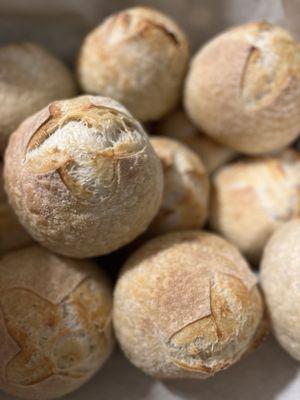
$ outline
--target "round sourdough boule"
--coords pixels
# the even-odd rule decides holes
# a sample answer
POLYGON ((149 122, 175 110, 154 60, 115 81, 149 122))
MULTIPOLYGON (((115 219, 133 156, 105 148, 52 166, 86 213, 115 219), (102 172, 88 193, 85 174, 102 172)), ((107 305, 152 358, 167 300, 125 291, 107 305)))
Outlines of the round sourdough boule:
POLYGON ((7 149, 5 161, 5 183, 9 199, 20 220, 34 239, 55 252, 68 256, 81 258, 106 254, 128 243, 145 231, 157 212, 161 203, 163 187, 163 180, 161 164, 149 142, 147 135, 139 123, 118 103, 108 98, 87 96, 83 96, 74 99, 54 102, 24 122, 12 136, 7 149))
POLYGON ((57 256, 37 245, 8 253, 0 259, 0 389, 18 397, 40 400, 60 397, 76 389, 93 376, 106 360, 112 351, 114 341, 111 322, 112 298, 110 285, 103 273, 92 261, 74 260, 57 256))
POLYGON ((265 332, 264 304, 257 286, 256 278, 241 255, 235 247, 216 235, 199 231, 186 231, 164 235, 151 240, 134 253, 127 261, 117 282, 114 294, 113 318, 116 335, 123 350, 131 362, 146 373, 159 378, 205 378, 233 364, 260 342, 265 332))
POLYGON ((202 162, 196 154, 179 142, 168 138, 158 137, 151 137, 150 142, 162 163, 164 175, 164 190, 162 203, 158 213, 152 222, 147 232, 151 236, 172 231, 201 228, 205 223, 208 213, 209 187, 209 179, 205 168, 202 162))
POLYGON ((0 255, 8 251, 18 249, 24 247, 32 242, 32 239, 19 222, 13 210, 10 206, 7 199, 6 194, 4 190, 3 171, 3 166, 0 162, 0 255))
POLYGON ((181 142, 187 146, 199 156, 203 162, 209 174, 215 171, 217 168, 231 160, 238 154, 232 149, 224 146, 214 141, 209 137, 202 133, 188 118, 182 109, 178 109, 173 112, 157 123, 155 127, 155 133, 165 135, 181 142))
POLYGON ((277 156, 269 156, 244 159, 223 167, 212 177, 212 185, 210 219, 211 227, 233 243, 254 263, 258 263, 262 254, 263 249, 267 241, 276 228, 283 223, 300 215, 300 193, 299 189, 300 181, 300 156, 296 151, 289 149, 277 156))
POLYGON ((300 218, 286 223, 274 233, 265 248, 261 266, 261 283, 270 316, 273 332, 275 336, 284 349, 293 357, 300 362, 300 256, 300 218))
POLYGON ((63 64, 60 60, 55 57, 46 50, 32 43, 23 43, 21 44, 12 44, 0 47, 0 101, 1 105, 0 114, 0 152, 4 151, 9 136, 24 119, 48 104, 49 102, 74 96, 76 92, 76 86, 71 73, 63 64))
POLYGON ((201 127, 206 134, 217 141, 247 154, 260 154, 281 149, 292 142, 299 135, 300 127, 300 47, 284 29, 265 23, 250 23, 227 31, 211 41, 194 56, 186 82, 184 99, 186 111, 197 126, 201 127))
POLYGON ((188 43, 184 34, 174 21, 160 12, 146 7, 134 7, 112 15, 90 33, 84 41, 79 54, 77 71, 78 79, 84 92, 103 95, 116 99, 126 106, 137 119, 144 121, 157 120, 177 105, 181 95, 183 80, 186 72, 189 55, 188 43))

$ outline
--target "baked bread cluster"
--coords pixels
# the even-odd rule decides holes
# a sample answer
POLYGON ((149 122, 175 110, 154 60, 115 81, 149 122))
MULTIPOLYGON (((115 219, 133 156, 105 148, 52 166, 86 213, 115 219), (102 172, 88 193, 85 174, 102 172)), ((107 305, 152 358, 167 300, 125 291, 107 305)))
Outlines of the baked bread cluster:
POLYGON ((208 378, 236 363, 259 345, 271 330, 286 351, 300 362, 300 208, 300 155, 293 142, 300 134, 300 46, 286 30, 265 22, 252 23, 233 28, 212 39, 189 60, 188 38, 174 20, 160 11, 145 7, 133 7, 108 16, 84 38, 73 66, 74 74, 60 60, 35 44, 8 44, 0 48, 0 153, 2 157, 0 171, 0 390, 25 399, 48 400, 64 396, 82 386, 105 364, 114 346, 114 334, 127 359, 144 372, 157 379, 208 378))

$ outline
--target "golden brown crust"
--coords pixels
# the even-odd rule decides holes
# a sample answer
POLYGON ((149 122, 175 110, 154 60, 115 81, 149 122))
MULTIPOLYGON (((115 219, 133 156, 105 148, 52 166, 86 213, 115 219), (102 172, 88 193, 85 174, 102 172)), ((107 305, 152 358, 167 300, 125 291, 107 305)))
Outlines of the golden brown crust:
POLYGON ((76 389, 91 377, 105 361, 112 350, 113 342, 111 327, 111 288, 104 275, 89 261, 78 261, 59 257, 38 246, 25 248, 26 249, 8 253, 0 261, 0 336, 4 339, 0 341, 0 388, 9 393, 23 398, 38 399, 49 399, 59 397, 76 389))
POLYGON ((175 231, 200 228, 204 225, 208 212, 209 186, 209 182, 206 170, 203 164, 196 154, 180 143, 172 139, 160 137, 151 137, 150 142, 159 158, 162 163, 164 176, 164 190, 162 203, 157 215, 152 222, 147 232, 150 235, 155 235, 175 231))
POLYGON ((74 96, 76 93, 76 86, 70 71, 55 57, 42 48, 34 44, 28 43, 7 45, 0 48, 0 100, 2 105, 0 116, 0 151, 3 152, 9 136, 23 120, 52 101, 74 96))
POLYGON ((173 108, 178 103, 181 93, 183 79, 186 71, 189 53, 187 39, 179 27, 167 16, 153 9, 145 7, 134 7, 110 16, 99 26, 94 29, 85 39, 79 54, 77 72, 79 81, 83 90, 88 93, 99 94, 111 97, 123 103, 133 114, 137 118, 144 121, 157 120, 173 108))
POLYGON ((161 201, 163 181, 160 162, 154 152, 142 127, 119 103, 107 98, 87 96, 83 96, 71 100, 55 102, 24 122, 12 136, 6 153, 5 164, 5 172, 6 188, 10 201, 22 223, 36 240, 56 252, 75 257, 83 258, 108 253, 131 241, 146 229, 158 210, 161 201))
POLYGON ((242 256, 233 246, 221 238, 209 233, 198 231, 184 231, 165 235, 148 242, 133 254, 126 263, 116 286, 114 297, 114 324, 117 337, 125 353, 131 361, 145 372, 160 378, 175 378, 182 377, 205 378, 233 364, 252 347, 264 315, 264 307, 262 298, 257 287, 256 280, 242 256))
POLYGON ((192 120, 210 136, 214 139, 239 151, 250 154, 258 154, 278 150, 291 143, 299 134, 300 119, 298 111, 300 104, 300 55, 299 46, 288 33, 281 28, 264 23, 244 25, 228 31, 215 38, 196 54, 191 66, 185 89, 185 108, 192 120))
POLYGON ((253 263, 258 263, 265 245, 274 230, 284 222, 298 216, 300 211, 299 206, 299 186, 300 158, 297 152, 290 149, 276 156, 269 156, 251 159, 244 159, 223 167, 215 174, 212 180, 212 189, 210 217, 210 223, 212 228, 234 243, 253 263))
POLYGON ((177 110, 169 114, 155 125, 154 132, 159 135, 162 134, 179 141, 188 146, 191 150, 197 154, 202 161, 208 172, 210 174, 224 164, 232 160, 238 154, 232 149, 224 146, 216 142, 199 130, 188 118, 188 117, 182 109, 177 109, 177 110))

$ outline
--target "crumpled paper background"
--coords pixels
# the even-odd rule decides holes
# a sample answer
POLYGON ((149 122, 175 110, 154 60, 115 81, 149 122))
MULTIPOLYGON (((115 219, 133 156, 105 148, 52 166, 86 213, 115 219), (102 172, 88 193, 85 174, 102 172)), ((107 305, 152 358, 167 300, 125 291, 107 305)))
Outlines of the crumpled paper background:
MULTIPOLYGON (((63 0, 52 0, 47 2, 40 0, 0 0, 0 44, 16 41, 34 41, 44 45, 72 65, 82 39, 87 32, 111 12, 133 5, 142 4, 156 7, 168 13, 176 19, 188 34, 193 52, 209 38, 231 25, 258 20, 266 20, 288 27, 299 40, 300 38, 300 0, 147 0, 63 0)), ((71 400, 177 400, 181 399, 194 400, 300 400, 300 364, 287 355, 271 337, 256 351, 231 368, 206 381, 177 381, 159 382, 145 375, 127 362, 118 349, 100 372, 86 385, 77 392, 65 398, 71 400)), ((0 400, 12 400, 12 397, 0 393, 0 400)))

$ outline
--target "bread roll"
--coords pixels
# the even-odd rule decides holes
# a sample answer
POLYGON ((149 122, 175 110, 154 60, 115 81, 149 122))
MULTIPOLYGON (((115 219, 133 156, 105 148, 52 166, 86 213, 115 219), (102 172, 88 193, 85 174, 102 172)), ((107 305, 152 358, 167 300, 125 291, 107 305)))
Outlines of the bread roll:
POLYGON ((42 400, 60 397, 78 388, 95 374, 111 353, 114 341, 112 332, 111 317, 112 302, 110 285, 101 271, 90 261, 73 260, 57 256, 37 245, 8 253, 0 259, 0 389, 20 398, 42 400))
POLYGON ((54 102, 24 122, 12 136, 6 153, 5 164, 5 173, 6 187, 10 201, 20 220, 35 240, 57 253, 78 258, 90 257, 109 253, 128 243, 145 231, 160 207, 163 188, 163 180, 161 164, 150 144, 147 135, 139 123, 118 103, 108 98, 87 96, 83 96, 70 100, 54 102))
POLYGON ((263 289, 271 320, 274 335, 282 346, 291 356, 300 361, 300 278, 300 220, 296 219, 288 222, 281 227, 273 234, 266 247, 264 253, 261 266, 261 284, 263 289))
POLYGON ((131 362, 146 373, 158 378, 206 378, 232 365, 261 340, 265 332, 264 307, 262 297, 257 286, 256 278, 237 249, 221 238, 209 233, 198 231, 185 231, 160 236, 148 242, 134 253, 127 261, 117 282, 114 294, 114 308, 113 315, 115 331, 121 347, 131 362))
POLYGON ((158 137, 153 137, 149 140, 162 163, 164 175, 164 186, 163 199, 158 213, 152 222, 147 232, 150 235, 155 235, 172 231, 176 231, 188 229, 201 228, 206 221, 208 213, 209 189, 209 181, 206 170, 202 162, 195 153, 179 142, 168 138, 158 137))
POLYGON ((283 223, 300 215, 300 194, 299 190, 300 180, 300 156, 295 150, 288 150, 276 156, 268 156, 257 158, 248 158, 223 167, 215 174, 212 180, 212 188, 210 218, 211 227, 233 243, 255 264, 259 262, 264 246, 275 229, 283 223))
POLYGON ((87 93, 98 94, 113 98, 124 104, 137 119, 144 121, 157 120, 176 106, 180 99, 183 81, 187 68, 189 54, 188 43, 184 34, 174 21, 162 13, 153 9, 145 7, 134 7, 112 15, 96 28, 85 38, 80 51, 77 70, 78 78, 83 91, 87 93))
POLYGON ((213 139, 238 151, 249 154, 259 154, 279 150, 288 145, 300 134, 300 46, 293 39, 289 33, 282 28, 265 23, 252 23, 243 25, 225 32, 213 39, 196 54, 192 62, 186 82, 184 100, 186 111, 195 124, 213 139))

